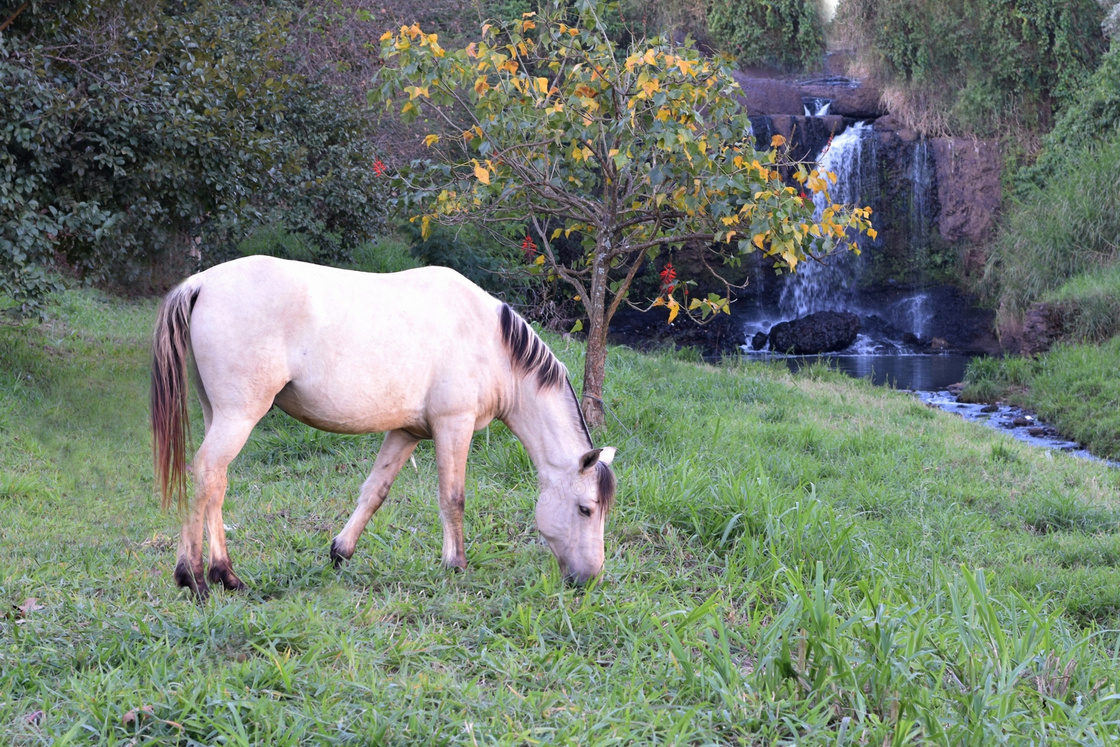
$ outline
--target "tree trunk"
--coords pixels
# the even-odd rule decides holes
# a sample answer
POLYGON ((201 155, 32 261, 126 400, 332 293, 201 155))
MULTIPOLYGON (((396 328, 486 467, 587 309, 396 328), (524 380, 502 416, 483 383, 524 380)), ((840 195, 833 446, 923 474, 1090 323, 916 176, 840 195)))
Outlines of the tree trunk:
POLYGON ((583 390, 581 405, 588 427, 595 428, 603 426, 605 421, 605 412, 602 398, 605 375, 605 364, 607 355, 606 340, 607 327, 600 313, 597 319, 590 319, 586 348, 583 390))
POLYGON ((601 427, 605 421, 605 412, 602 398, 605 375, 605 364, 607 355, 606 342, 608 322, 606 315, 607 275, 604 257, 606 253, 603 247, 596 247, 594 263, 589 288, 590 302, 587 306, 589 319, 585 359, 583 391, 581 406, 588 426, 592 428, 601 427))

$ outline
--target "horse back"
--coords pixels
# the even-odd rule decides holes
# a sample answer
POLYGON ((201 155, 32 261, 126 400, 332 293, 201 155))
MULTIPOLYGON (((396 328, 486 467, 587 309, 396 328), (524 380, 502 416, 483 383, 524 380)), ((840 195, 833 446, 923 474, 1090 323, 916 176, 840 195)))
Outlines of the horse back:
POLYGON ((250 257, 220 265, 196 276, 201 287, 191 320, 191 340, 199 377, 211 402, 218 408, 258 407, 265 399, 313 426, 338 432, 356 433, 406 428, 424 432, 439 418, 473 416, 481 424, 498 414, 511 380, 509 356, 503 351, 498 311, 501 303, 450 269, 430 267, 389 274, 362 273, 265 257, 250 257))

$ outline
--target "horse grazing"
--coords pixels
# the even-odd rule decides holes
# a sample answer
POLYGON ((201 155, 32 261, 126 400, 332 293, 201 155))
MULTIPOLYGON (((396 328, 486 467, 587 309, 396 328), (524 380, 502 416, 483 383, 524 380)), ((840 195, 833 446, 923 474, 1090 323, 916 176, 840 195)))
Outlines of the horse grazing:
POLYGON ((244 446, 254 426, 273 405, 302 422, 325 431, 350 434, 388 431, 369 476, 363 483, 355 511, 329 548, 336 567, 353 555, 359 536, 388 494, 393 481, 421 438, 435 441, 443 538, 442 560, 446 567, 466 568, 463 533, 465 470, 472 434, 498 417, 519 438, 537 469, 540 490, 535 519, 567 579, 582 583, 601 572, 604 561, 604 526, 614 500, 613 448, 595 449, 563 365, 517 313, 450 269, 431 267, 390 274, 370 274, 259 256, 233 260, 192 276, 171 291, 160 306, 154 334, 151 403, 155 472, 165 509, 177 499, 181 510, 187 508, 188 372, 193 375, 204 418, 205 437, 193 460, 194 502, 185 513, 174 574, 176 582, 205 599, 208 579, 229 589, 246 588, 232 569, 221 518, 229 465, 244 446), (202 550, 204 524, 209 536, 209 573, 204 573, 202 550))

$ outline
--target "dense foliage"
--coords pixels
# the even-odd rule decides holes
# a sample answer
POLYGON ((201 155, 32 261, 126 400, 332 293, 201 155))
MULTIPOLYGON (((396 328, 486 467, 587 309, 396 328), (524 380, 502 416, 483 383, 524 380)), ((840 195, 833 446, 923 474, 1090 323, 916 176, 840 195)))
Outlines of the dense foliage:
MULTIPOLYGON (((602 422, 601 392, 607 327, 644 263, 690 242, 724 247, 708 253, 712 263, 737 262, 747 253, 760 251, 779 268, 793 269, 802 260, 855 246, 847 230, 870 230, 869 209, 836 206, 827 199, 830 176, 801 165, 782 171, 775 151, 756 152, 745 112, 735 98, 738 86, 724 62, 701 57, 691 44, 677 45, 666 39, 640 40, 622 53, 603 30, 595 1, 586 0, 572 17, 558 7, 539 17, 532 13, 515 21, 483 26, 481 38, 460 51, 444 51, 437 38, 414 25, 382 36, 382 55, 387 61, 372 95, 410 120, 425 114, 445 124, 426 141, 440 148, 439 156, 398 174, 393 183, 401 205, 416 216, 426 236, 430 223, 504 225, 529 221, 529 231, 520 244, 534 267, 571 285, 587 313, 588 352, 585 367, 584 409, 590 423, 602 422), (569 261, 554 250, 554 240, 574 235, 582 240, 582 251, 569 261), (828 202, 816 218, 811 197, 818 194, 828 202)), ((657 302, 670 308, 670 322, 681 308, 705 315, 728 310, 728 299, 715 294, 689 299, 687 283, 665 277, 657 302)))
POLYGON ((1051 128, 1055 114, 1069 105, 1107 47, 1101 25, 1105 10, 1094 0, 862 0, 840 0, 836 22, 860 52, 862 67, 891 86, 892 110, 923 131, 953 131, 989 135, 1015 131, 1044 132, 1051 128))
POLYGON ((712 38, 722 50, 733 54, 742 66, 762 65, 790 69, 819 69, 825 46, 820 4, 817 0, 711 0, 707 12, 707 25, 712 38))
POLYGON ((1108 53, 1073 105, 1066 109, 1053 131, 1044 140, 1044 146, 1034 166, 1021 170, 991 251, 985 279, 988 294, 998 301, 1001 323, 1015 325, 1032 304, 1042 300, 1057 303, 1071 339, 1102 340, 1120 329, 1120 286, 1116 281, 1116 267, 1120 259, 1120 174, 1115 165, 1120 162, 1120 46, 1108 53))
POLYGON ((278 6, 242 6, 227 2, 167 5, 106 0, 59 6, 42 5, 19 15, 0 38, 0 89, 19 93, 0 97, 0 231, 0 295, 14 299, 20 312, 33 312, 54 282, 45 268, 62 262, 84 277, 142 289, 157 286, 201 261, 205 264, 232 256, 234 244, 256 225, 271 221, 313 239, 319 261, 336 261, 381 227, 383 210, 364 120, 356 109, 304 75, 294 74, 287 56, 291 15, 278 6))

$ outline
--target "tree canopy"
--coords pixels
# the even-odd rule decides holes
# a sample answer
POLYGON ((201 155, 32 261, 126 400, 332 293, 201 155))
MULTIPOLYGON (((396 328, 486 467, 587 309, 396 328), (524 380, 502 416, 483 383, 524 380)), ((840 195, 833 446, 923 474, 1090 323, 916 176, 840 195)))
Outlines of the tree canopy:
MULTIPOLYGON (((856 248, 852 232, 870 230, 870 209, 835 205, 828 198, 829 176, 803 164, 784 163, 779 150, 756 151, 746 113, 735 97, 737 88, 726 59, 704 59, 689 43, 677 44, 663 38, 637 41, 625 50, 617 48, 602 28, 594 1, 581 0, 574 15, 555 5, 545 13, 482 26, 480 37, 458 51, 443 50, 437 37, 412 24, 381 38, 384 67, 370 96, 411 120, 422 114, 440 125, 425 141, 439 153, 393 175, 394 194, 426 231, 433 222, 528 225, 522 248, 535 253, 535 267, 570 284, 590 320, 582 406, 591 423, 601 422, 606 331, 643 263, 686 243, 699 242, 713 264, 738 262, 745 253, 762 252, 781 270, 791 270, 807 259, 821 259, 837 248, 856 248), (553 244, 560 237, 578 237, 583 251, 567 262, 553 244), (817 216, 813 199, 822 201, 817 216)), ((729 310, 726 295, 687 299, 688 285, 674 277, 653 303, 669 306, 671 319, 683 308, 703 316, 729 310)))

